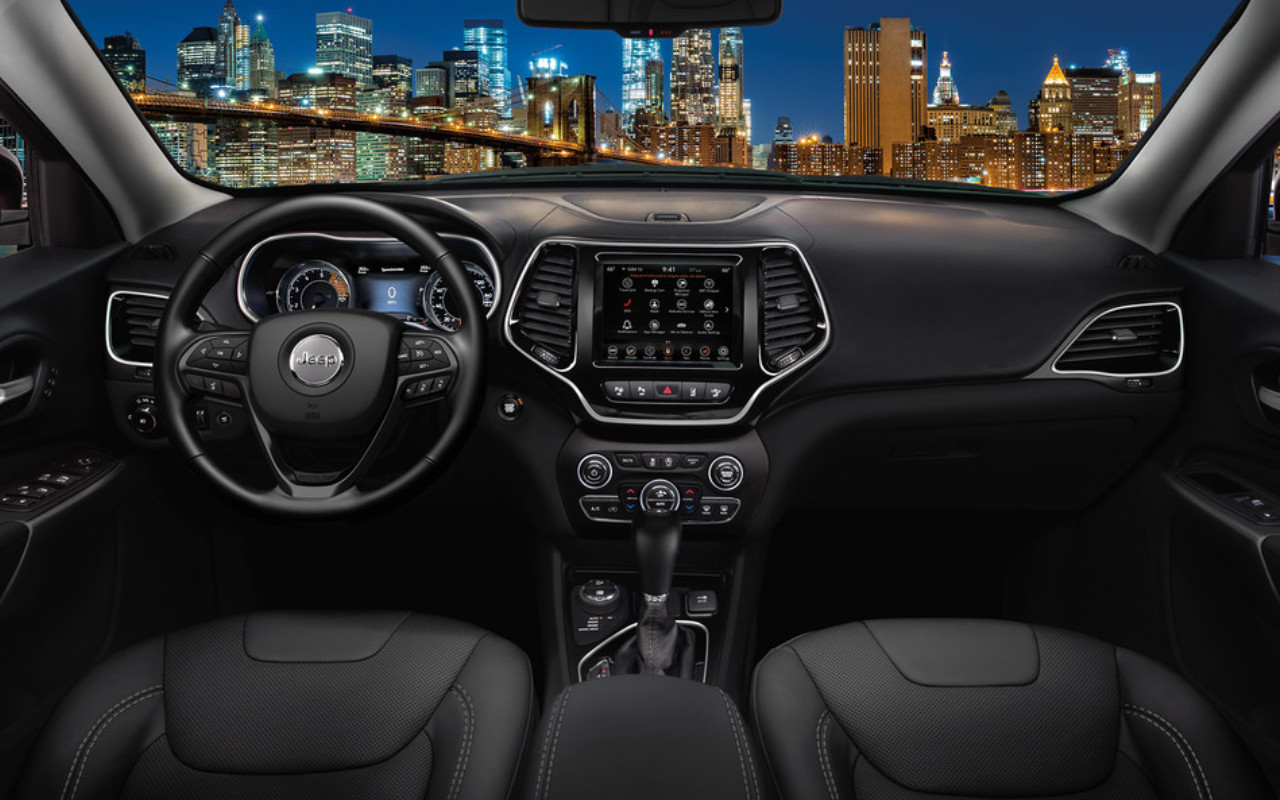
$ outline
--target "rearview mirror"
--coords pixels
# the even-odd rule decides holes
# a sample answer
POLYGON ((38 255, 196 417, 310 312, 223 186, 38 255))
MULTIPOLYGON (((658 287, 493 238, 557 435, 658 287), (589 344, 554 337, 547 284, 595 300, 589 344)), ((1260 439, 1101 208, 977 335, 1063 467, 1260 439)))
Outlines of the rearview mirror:
POLYGON ((657 38, 674 37, 688 29, 730 27, 771 24, 781 15, 782 0, 517 0, 519 18, 526 24, 537 27, 612 29, 624 37, 657 38))

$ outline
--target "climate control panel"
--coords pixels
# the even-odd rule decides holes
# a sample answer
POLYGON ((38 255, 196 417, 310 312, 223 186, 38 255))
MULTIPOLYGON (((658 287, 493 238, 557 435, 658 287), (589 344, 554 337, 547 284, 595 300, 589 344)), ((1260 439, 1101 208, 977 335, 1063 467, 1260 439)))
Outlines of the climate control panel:
POLYGON ((719 453, 655 451, 651 452, 611 451, 588 453, 577 462, 576 478, 582 492, 577 499, 579 510, 588 521, 599 523, 628 523, 648 503, 660 502, 680 516, 686 524, 723 524, 735 520, 742 506, 742 500, 734 494, 743 483, 746 473, 741 461, 733 455, 719 453), (666 493, 660 498, 651 497, 654 485, 666 493))

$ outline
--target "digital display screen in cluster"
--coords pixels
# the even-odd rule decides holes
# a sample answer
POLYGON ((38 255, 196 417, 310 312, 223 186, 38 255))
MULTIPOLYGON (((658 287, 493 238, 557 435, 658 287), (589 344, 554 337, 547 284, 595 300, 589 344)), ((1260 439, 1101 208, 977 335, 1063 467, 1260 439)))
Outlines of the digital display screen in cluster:
POLYGON ((356 279, 358 297, 360 301, 360 307, 373 311, 402 316, 419 317, 423 315, 422 294, 425 276, 416 271, 412 272, 397 270, 361 267, 356 279))
POLYGON ((620 364, 705 365, 738 365, 740 361, 735 308, 734 266, 685 264, 663 265, 605 264, 602 268, 602 305, 597 321, 597 361, 620 364))

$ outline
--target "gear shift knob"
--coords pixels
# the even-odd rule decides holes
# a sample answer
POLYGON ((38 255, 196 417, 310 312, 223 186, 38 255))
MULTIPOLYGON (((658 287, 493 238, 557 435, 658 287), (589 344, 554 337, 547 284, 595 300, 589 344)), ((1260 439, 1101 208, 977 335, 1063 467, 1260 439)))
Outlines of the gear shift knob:
POLYGON ((679 491, 670 481, 655 479, 645 485, 640 494, 640 514, 634 518, 632 529, 642 593, 655 597, 669 594, 682 534, 682 522, 678 514, 680 503, 679 491))

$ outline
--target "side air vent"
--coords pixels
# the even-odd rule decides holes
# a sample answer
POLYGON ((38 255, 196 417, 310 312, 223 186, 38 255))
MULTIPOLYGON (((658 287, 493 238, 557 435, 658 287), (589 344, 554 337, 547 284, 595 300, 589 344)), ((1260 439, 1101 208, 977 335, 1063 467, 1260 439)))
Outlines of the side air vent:
POLYGON ((1156 375, 1173 371, 1180 364, 1183 341, 1181 309, 1173 303, 1152 303, 1119 307, 1100 314, 1077 335, 1054 363, 1054 371, 1061 373, 1091 373, 1128 377, 1156 375))
POLYGON ((788 248, 775 247, 762 250, 760 264, 761 346, 763 363, 772 371, 780 371, 795 364, 820 344, 823 337, 825 324, 820 318, 820 309, 796 252, 788 248))
POLYGON ((555 369, 566 367, 573 362, 576 319, 576 249, 567 245, 548 245, 541 249, 530 269, 516 306, 517 311, 511 320, 511 329, 518 344, 540 361, 555 369))
POLYGON ((153 362, 158 328, 168 297, 149 294, 122 291, 113 293, 110 297, 107 312, 107 341, 109 353, 117 362, 141 366, 150 366, 153 362))

